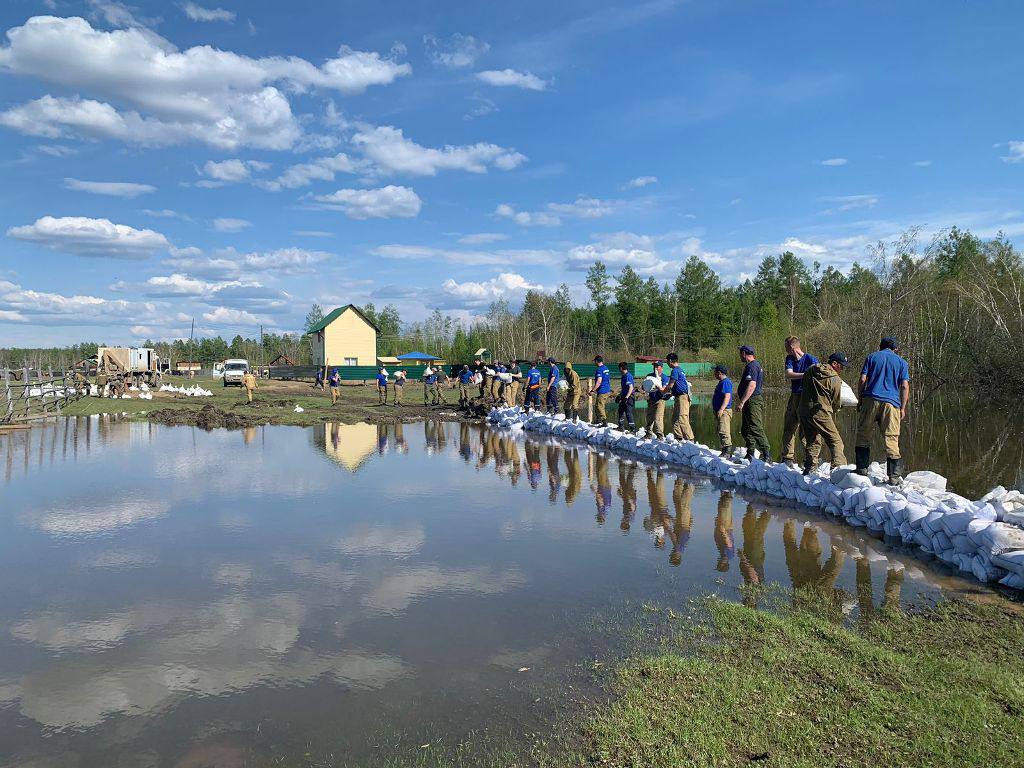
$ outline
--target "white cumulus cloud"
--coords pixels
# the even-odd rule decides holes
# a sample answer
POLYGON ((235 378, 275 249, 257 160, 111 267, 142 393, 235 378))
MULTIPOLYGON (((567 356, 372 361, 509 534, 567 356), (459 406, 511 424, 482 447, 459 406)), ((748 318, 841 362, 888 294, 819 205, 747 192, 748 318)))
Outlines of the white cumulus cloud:
POLYGON ((423 41, 428 57, 433 63, 452 68, 464 68, 471 67, 479 57, 485 54, 490 48, 489 44, 472 36, 454 32, 449 38, 440 39, 432 35, 424 35, 423 41))
POLYGON ((1024 162, 1024 141, 1016 141, 1012 140, 1007 143, 1008 151, 1008 155, 1004 156, 1001 158, 1004 162, 1013 163, 1024 162))
POLYGON ((402 130, 391 126, 364 126, 352 137, 352 143, 382 174, 403 173, 413 175, 434 176, 440 170, 460 170, 476 173, 485 173, 490 166, 503 170, 512 170, 528 159, 519 152, 488 143, 480 143, 462 146, 446 146, 440 149, 425 147, 405 137, 402 130))
POLYGON ((826 166, 832 167, 836 167, 843 166, 848 164, 848 158, 835 157, 837 158, 831 158, 821 161, 821 165, 826 166))
POLYGON ((656 176, 649 175, 645 176, 638 176, 628 181, 624 186, 628 189, 633 189, 642 188, 657 183, 658 179, 656 176))
POLYGON ((341 48, 338 55, 318 66, 298 57, 253 58, 208 46, 196 46, 183 51, 153 32, 137 27, 107 31, 95 29, 83 18, 32 17, 23 25, 7 30, 8 46, 0 48, 0 70, 84 93, 55 97, 50 94, 0 113, 0 123, 27 134, 54 138, 71 134, 157 146, 199 141, 225 150, 245 146, 275 149, 289 149, 302 137, 302 130, 279 83, 291 90, 318 88, 356 94, 373 85, 387 84, 411 72, 409 65, 382 58, 379 54, 341 48))
POLYGON ((488 280, 478 282, 472 281, 458 282, 450 278, 442 284, 441 290, 448 307, 463 307, 482 306, 498 299, 511 299, 520 298, 529 290, 541 290, 542 286, 531 283, 519 273, 502 273, 488 280))
POLYGON ((476 73, 476 78, 489 85, 503 87, 515 87, 535 91, 543 91, 549 86, 548 82, 533 74, 526 72, 520 72, 509 68, 501 70, 489 70, 476 73))
POLYGON ((268 168, 269 164, 258 161, 234 159, 230 159, 222 161, 207 161, 198 172, 207 178, 197 185, 211 187, 231 183, 237 183, 247 181, 251 178, 253 171, 258 172, 268 168))
POLYGON ((220 8, 207 8, 190 1, 182 4, 182 9, 185 14, 190 20, 202 22, 212 22, 216 21, 231 22, 235 20, 236 16, 234 12, 220 8))
POLYGON ((340 189, 330 194, 317 196, 313 198, 318 203, 318 207, 342 211, 350 218, 360 220, 375 218, 410 218, 418 215, 422 206, 422 201, 413 189, 402 186, 389 185, 381 188, 371 189, 340 189))
POLYGON ((213 227, 216 231, 228 233, 234 233, 239 232, 251 226, 251 222, 245 219, 225 217, 215 218, 212 223, 213 227))
POLYGON ((333 156, 319 158, 307 163, 293 165, 286 169, 276 180, 259 182, 259 186, 272 191, 277 191, 281 189, 293 189, 310 185, 315 181, 333 181, 337 173, 357 173, 357 165, 345 152, 333 156))
POLYGON ((87 193, 126 198, 133 198, 156 191, 156 187, 147 184, 123 182, 108 182, 88 181, 71 178, 64 178, 64 187, 70 190, 88 192, 87 193))
POLYGON ((107 257, 121 259, 145 259, 157 252, 169 248, 169 243, 163 234, 147 229, 136 229, 126 225, 116 224, 107 219, 96 219, 84 217, 58 217, 46 216, 29 225, 11 227, 7 231, 8 236, 19 240, 36 243, 52 250, 88 257, 107 257))

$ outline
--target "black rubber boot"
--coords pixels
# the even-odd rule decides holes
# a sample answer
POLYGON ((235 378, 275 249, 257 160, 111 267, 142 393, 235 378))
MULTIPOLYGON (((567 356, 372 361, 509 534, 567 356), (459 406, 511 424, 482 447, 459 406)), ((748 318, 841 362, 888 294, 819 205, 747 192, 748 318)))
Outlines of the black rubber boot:
POLYGON ((809 459, 805 459, 803 467, 803 475, 806 476, 812 474, 816 470, 818 466, 818 462, 813 462, 809 459))
POLYGON ((870 447, 856 447, 855 450, 856 474, 863 476, 868 476, 868 468, 870 465, 870 447))
POLYGON ((727 459, 730 459, 732 455, 734 449, 730 446, 726 446, 720 451, 720 456, 727 459))
POLYGON ((890 485, 900 485, 903 481, 903 468, 901 459, 891 459, 887 458, 887 467, 888 481, 890 485))

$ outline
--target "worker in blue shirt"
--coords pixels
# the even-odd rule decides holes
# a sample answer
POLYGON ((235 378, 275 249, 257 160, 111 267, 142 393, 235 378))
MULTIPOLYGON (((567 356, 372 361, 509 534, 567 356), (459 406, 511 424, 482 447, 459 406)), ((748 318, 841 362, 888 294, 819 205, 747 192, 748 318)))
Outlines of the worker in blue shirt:
POLYGON ((528 410, 540 407, 540 371, 534 362, 526 374, 526 387, 524 407, 528 410))
POLYGON ((546 412, 551 415, 556 415, 558 412, 558 384, 561 378, 561 373, 557 365, 554 357, 548 357, 547 361, 550 367, 547 379, 545 400, 546 412))
POLYGON ((770 460, 770 448, 764 425, 763 370, 755 355, 755 351, 751 346, 744 345, 739 348, 740 358, 744 365, 739 386, 739 395, 738 408, 741 413, 741 434, 745 443, 748 458, 760 458, 766 461, 770 460))
POLYGON ((653 363, 653 370, 651 376, 656 382, 648 394, 647 417, 647 430, 659 438, 664 438, 663 421, 666 401, 670 397, 666 394, 668 389, 668 376, 663 373, 663 364, 660 360, 653 363))
POLYGON ((385 367, 381 366, 378 371, 376 378, 379 400, 379 405, 383 406, 387 404, 388 394, 388 376, 385 367))
POLYGON ((733 385, 729 377, 727 368, 723 365, 716 365, 713 371, 718 382, 712 397, 712 409, 716 417, 721 447, 721 456, 728 458, 732 453, 731 428, 733 385))
POLYGON ((883 337, 880 342, 879 350, 866 358, 861 372, 859 392, 860 402, 858 407, 859 415, 855 449, 857 473, 867 476, 870 463, 870 443, 873 430, 876 424, 883 434, 887 459, 887 472, 890 484, 897 484, 902 481, 902 462, 899 442, 902 420, 906 418, 909 399, 909 366, 907 361, 898 354, 899 346, 894 337, 883 337))
POLYGON ((459 387, 459 405, 464 408, 468 406, 470 401, 469 388, 473 380, 474 376, 468 365, 463 365, 458 377, 459 387))
POLYGON ((795 467, 795 454, 797 442, 802 431, 798 414, 798 407, 802 390, 804 373, 819 362, 817 358, 803 351, 799 338, 790 335, 785 341, 786 356, 785 361, 785 377, 790 382, 791 390, 784 416, 783 439, 779 461, 795 467))
POLYGON ((594 423, 598 423, 602 426, 607 426, 607 406, 611 391, 610 376, 609 370, 604 363, 603 356, 599 355, 594 357, 595 369, 595 374, 588 397, 596 395, 594 418, 594 423))
POLYGON ((665 357, 670 369, 669 378, 669 392, 675 399, 673 414, 673 436, 678 440, 694 441, 694 434, 690 422, 690 409, 691 403, 690 388, 684 372, 679 363, 677 354, 673 352, 665 357))
POLYGON ((620 372, 620 392, 616 399, 618 404, 617 423, 622 429, 624 419, 630 431, 635 431, 636 427, 634 414, 635 398, 635 380, 633 374, 629 371, 627 362, 620 362, 618 367, 620 372))

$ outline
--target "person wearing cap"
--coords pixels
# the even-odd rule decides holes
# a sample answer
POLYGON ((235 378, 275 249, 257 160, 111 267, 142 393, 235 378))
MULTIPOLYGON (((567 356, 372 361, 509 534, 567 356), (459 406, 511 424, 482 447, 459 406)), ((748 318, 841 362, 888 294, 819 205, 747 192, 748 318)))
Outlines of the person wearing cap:
POLYGON ((793 467, 794 463, 801 422, 797 412, 803 383, 804 373, 819 362, 817 358, 803 351, 799 338, 790 335, 785 341, 785 349, 787 353, 785 360, 785 377, 790 382, 791 390, 784 415, 783 438, 779 461, 793 467))
POLYGON ((617 423, 622 429, 624 420, 629 430, 636 431, 636 426, 634 414, 635 398, 635 380, 626 362, 620 362, 618 366, 620 373, 620 392, 616 399, 618 405, 617 414, 617 423))
POLYGON ((733 383, 729 377, 727 367, 719 364, 715 366, 714 373, 718 382, 712 397, 712 408, 716 417, 721 448, 721 456, 727 458, 732 455, 731 424, 733 401, 733 383))
POLYGON ((611 387, 609 370, 604 363, 603 356, 599 355, 594 357, 595 373, 589 394, 596 395, 594 420, 602 426, 607 426, 607 404, 610 397, 611 387))
POLYGON ((388 396, 388 375, 385 367, 382 364, 379 368, 376 378, 376 383, 378 391, 378 405, 383 406, 387 404, 388 396))
POLYGON ((547 380, 545 394, 545 400, 546 412, 550 415, 556 415, 558 411, 558 384, 561 378, 561 373, 557 365, 554 357, 548 357, 546 362, 550 365, 547 380))
POLYGON ((883 337, 878 351, 868 355, 862 368, 859 391, 860 402, 858 407, 859 415, 855 449, 857 473, 866 476, 870 462, 870 445, 872 433, 876 425, 883 434, 887 459, 887 471, 889 483, 895 485, 902 481, 903 468, 899 443, 902 420, 906 418, 910 390, 908 362, 898 354, 899 344, 894 337, 883 337))
POLYGON ((669 378, 669 394, 675 398, 673 413, 673 436, 678 440, 694 441, 694 435, 690 422, 690 388, 684 372, 678 361, 678 355, 673 352, 665 356, 670 369, 669 378))
POLYGON ((816 363, 804 372, 801 392, 798 404, 798 413, 801 425, 803 444, 805 454, 803 471, 806 476, 817 469, 822 443, 826 444, 830 452, 832 466, 837 467, 846 463, 844 444, 836 423, 836 417, 841 406, 842 386, 841 372, 849 364, 845 355, 839 351, 829 356, 827 363, 816 363))
POLYGON ((567 419, 578 419, 581 394, 581 380, 579 375, 575 370, 571 362, 567 361, 564 366, 564 375, 568 386, 565 393, 564 412, 567 419))
POLYGON ((665 403, 668 398, 666 392, 668 388, 668 376, 663 373, 663 364, 660 360, 653 364, 652 374, 656 382, 654 386, 648 394, 647 419, 647 430, 659 438, 664 438, 664 430, 663 423, 664 419, 665 403))
POLYGON ((763 370, 756 358, 754 348, 744 345, 739 348, 740 359, 745 366, 741 376, 738 408, 741 413, 741 432, 746 448, 748 457, 759 457, 763 460, 770 459, 770 448, 764 426, 763 370))

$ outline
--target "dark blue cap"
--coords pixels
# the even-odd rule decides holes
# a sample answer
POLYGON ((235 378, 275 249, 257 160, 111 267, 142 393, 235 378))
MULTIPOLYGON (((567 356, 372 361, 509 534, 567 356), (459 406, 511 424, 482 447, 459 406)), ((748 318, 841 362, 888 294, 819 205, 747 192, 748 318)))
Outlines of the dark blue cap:
POLYGON ((728 370, 726 366, 719 364, 714 367, 714 372, 717 374, 728 375, 728 370))
POLYGON ((556 361, 554 357, 549 357, 548 356, 547 361, 549 364, 554 364, 556 361))
POLYGON ((755 351, 753 347, 747 345, 739 346, 739 353, 745 354, 754 355, 755 351))
POLYGON ((849 361, 843 352, 837 352, 830 355, 827 362, 833 363, 837 363, 844 367, 849 365, 849 361))

